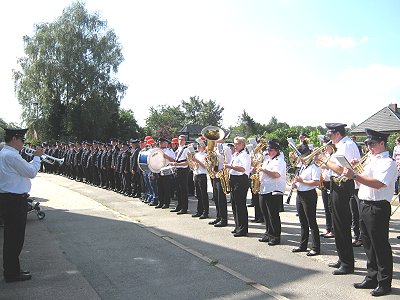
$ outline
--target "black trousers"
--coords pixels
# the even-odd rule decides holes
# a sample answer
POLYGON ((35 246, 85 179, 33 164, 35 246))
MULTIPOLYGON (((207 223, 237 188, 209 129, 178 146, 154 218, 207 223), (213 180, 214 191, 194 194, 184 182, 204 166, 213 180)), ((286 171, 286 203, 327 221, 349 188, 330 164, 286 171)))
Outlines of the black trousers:
POLYGON ((352 228, 354 235, 355 240, 361 240, 360 223, 359 205, 359 201, 357 196, 358 194, 358 189, 355 189, 355 193, 351 196, 350 201, 350 208, 352 215, 352 228))
POLYGON ((348 180, 339 186, 332 180, 331 187, 332 220, 335 236, 335 242, 339 259, 343 267, 351 269, 354 269, 354 257, 351 232, 352 216, 350 209, 350 198, 354 193, 354 180, 348 180))
POLYGON ((301 239, 299 247, 303 249, 307 249, 308 242, 309 236, 309 232, 311 229, 312 241, 312 245, 311 249, 320 252, 320 240, 319 229, 317 224, 316 215, 316 211, 318 195, 315 189, 307 191, 297 191, 296 204, 297 209, 301 226, 301 239))
POLYGON ((247 197, 247 193, 249 186, 249 181, 247 175, 230 175, 231 197, 232 209, 235 221, 235 227, 236 233, 241 234, 248 234, 248 214, 246 202, 247 197))
POLYGON ((384 200, 375 202, 371 201, 366 201, 360 200, 360 222, 361 236, 367 257, 367 273, 366 280, 378 281, 379 285, 384 286, 391 286, 393 271, 393 261, 392 250, 389 241, 389 223, 391 211, 391 207, 389 202, 384 200))
POLYGON ((187 167, 185 168, 177 168, 176 171, 177 196, 178 203, 177 208, 178 209, 187 211, 188 207, 188 178, 189 168, 187 167))
POLYGON ((194 182, 195 186, 196 196, 198 200, 197 207, 197 213, 199 214, 203 214, 208 215, 209 213, 209 202, 207 190, 207 175, 205 174, 194 175, 194 182))
POLYGON ((27 214, 27 194, 16 194, 7 193, 3 194, 0 194, 0 212, 2 213, 4 222, 4 231, 3 254, 3 268, 4 276, 14 276, 20 274, 20 267, 19 256, 22 250, 24 243, 27 214))
POLYGON ((266 229, 265 235, 269 238, 269 241, 274 242, 280 242, 281 232, 281 220, 279 215, 281 206, 283 202, 283 195, 272 195, 272 193, 268 193, 266 194, 259 194, 259 200, 260 206, 265 223, 266 229))
POLYGON ((227 221, 228 216, 227 211, 227 202, 226 195, 223 191, 221 183, 221 180, 217 178, 213 178, 215 179, 212 179, 213 187, 213 198, 215 203, 217 215, 216 218, 219 219, 227 221))
POLYGON ((255 195, 252 191, 252 195, 251 204, 254 205, 255 216, 255 220, 261 220, 263 219, 263 215, 260 206, 260 198, 258 193, 256 194, 255 195))
POLYGON ((132 193, 136 196, 140 197, 142 189, 141 188, 141 182, 140 175, 140 171, 135 171, 133 175, 132 173, 132 193))
POLYGON ((168 206, 170 205, 171 197, 171 187, 173 175, 171 174, 172 175, 163 176, 159 176, 157 179, 158 196, 159 204, 168 206))
POLYGON ((326 226, 326 231, 330 232, 334 232, 333 231, 332 221, 331 210, 330 189, 331 183, 330 181, 324 181, 323 186, 324 184, 324 188, 321 192, 322 199, 323 201, 325 214, 326 226))

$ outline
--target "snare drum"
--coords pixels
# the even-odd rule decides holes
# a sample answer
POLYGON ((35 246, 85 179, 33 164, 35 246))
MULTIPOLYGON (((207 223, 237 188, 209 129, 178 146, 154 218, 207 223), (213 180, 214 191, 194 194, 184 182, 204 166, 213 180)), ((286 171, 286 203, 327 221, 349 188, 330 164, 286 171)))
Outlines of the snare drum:
POLYGON ((162 176, 166 176, 174 174, 176 171, 176 167, 172 166, 167 166, 160 169, 160 175, 162 176))
POLYGON ((160 173, 161 168, 163 168, 166 164, 166 160, 164 157, 164 152, 159 148, 153 148, 148 150, 139 152, 138 158, 138 162, 139 166, 142 171, 147 172, 160 173))

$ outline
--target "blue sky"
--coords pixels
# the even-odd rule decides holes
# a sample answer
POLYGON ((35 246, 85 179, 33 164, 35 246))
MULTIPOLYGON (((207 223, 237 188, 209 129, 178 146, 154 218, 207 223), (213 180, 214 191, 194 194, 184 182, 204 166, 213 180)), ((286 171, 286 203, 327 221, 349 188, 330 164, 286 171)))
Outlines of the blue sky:
MULTIPOLYGON (((201 1, 181 0, 112 1, 98 0, 88 0, 86 6, 89 12, 99 11, 100 15, 116 33, 123 48, 125 60, 121 65, 118 76, 119 80, 128 85, 128 91, 120 106, 132 109, 140 125, 144 126, 149 107, 166 104, 175 105, 196 95, 205 100, 212 99, 225 108, 223 118, 225 126, 234 125, 244 110, 258 122, 266 124, 274 115, 279 121, 294 125, 322 125, 326 122, 360 123, 390 103, 399 103, 400 95, 400 0, 359 0, 337 1, 313 0, 258 0, 205 0, 201 1)), ((20 122, 20 108, 13 92, 11 70, 17 67, 16 58, 23 55, 22 35, 32 35, 33 24, 53 21, 71 1, 61 0, 56 1, 44 0, 31 1, 15 0, 0 11, 0 26, 3 38, 7 43, 0 57, 0 82, 1 104, 0 117, 9 122, 20 122)))

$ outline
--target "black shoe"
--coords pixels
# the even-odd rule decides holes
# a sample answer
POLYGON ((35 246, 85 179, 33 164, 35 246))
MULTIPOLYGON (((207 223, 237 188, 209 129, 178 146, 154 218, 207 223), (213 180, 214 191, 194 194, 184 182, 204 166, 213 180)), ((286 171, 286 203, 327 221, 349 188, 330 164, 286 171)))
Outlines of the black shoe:
POLYGON ((315 256, 320 254, 320 251, 312 250, 311 250, 305 255, 310 256, 315 256))
POLYGON ((250 222, 255 223, 261 223, 264 221, 260 219, 253 219, 255 220, 250 220, 250 222))
POLYGON ((215 226, 213 227, 224 227, 228 226, 228 224, 226 220, 222 220, 217 223, 213 225, 215 226))
POLYGON ((240 237, 247 236, 247 233, 234 233, 233 236, 236 237, 240 237))
POLYGON ((222 219, 218 218, 214 220, 209 222, 208 224, 210 225, 214 225, 220 222, 220 220, 222 219))
POLYGON ((187 214, 187 210, 181 210, 177 212, 177 215, 187 214))
POLYGON ((150 203, 149 206, 157 206, 159 204, 155 203, 150 203))
POLYGON ((378 286, 378 287, 371 291, 371 295, 374 296, 379 297, 377 296, 382 296, 388 294, 392 292, 392 290, 390 286, 386 287, 382 286, 378 286))
POLYGON ((28 270, 20 270, 20 274, 30 274, 30 271, 28 270))
POLYGON ((361 283, 355 283, 353 284, 356 289, 375 289, 378 285, 379 284, 375 281, 369 280, 364 279, 361 283))
POLYGON ((174 209, 169 212, 179 212, 181 210, 177 208, 174 209))
POLYGON ((269 242, 269 237, 265 235, 261 238, 257 240, 260 242, 269 242))
POLYGON ((236 229, 235 229, 230 232, 232 233, 236 233, 236 229))
POLYGON ((169 207, 170 206, 165 204, 160 208, 164 209, 168 209, 169 207))
POLYGON ((155 206, 156 209, 161 208, 164 206, 161 204, 157 204, 159 205, 155 206))
POLYGON ((345 275, 354 273, 354 269, 348 268, 341 266, 341 267, 337 269, 332 272, 333 275, 345 275))
POLYGON ((195 213, 197 214, 193 214, 192 217, 199 217, 202 215, 199 213, 195 213))
POLYGON ((268 244, 270 246, 274 246, 280 244, 280 241, 274 240, 276 241, 269 241, 268 244))
POLYGON ((307 249, 305 248, 295 247, 297 248, 293 248, 291 251, 294 253, 299 252, 307 252, 307 249))
POLYGON ((6 283, 11 282, 24 281, 29 280, 33 277, 32 276, 31 274, 20 273, 20 274, 13 276, 5 276, 4 278, 6 283))
POLYGON ((208 219, 209 218, 208 214, 203 214, 198 218, 201 219, 208 219))
POLYGON ((340 268, 341 264, 342 263, 338 260, 337 262, 333 262, 328 264, 329 267, 336 268, 340 268))

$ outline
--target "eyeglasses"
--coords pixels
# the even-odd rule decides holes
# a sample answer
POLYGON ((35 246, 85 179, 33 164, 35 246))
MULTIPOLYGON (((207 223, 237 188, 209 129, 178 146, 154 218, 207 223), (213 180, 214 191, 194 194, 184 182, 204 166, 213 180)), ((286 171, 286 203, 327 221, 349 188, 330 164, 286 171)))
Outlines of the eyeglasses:
POLYGON ((26 140, 26 138, 22 136, 16 136, 16 139, 18 139, 22 141, 23 142, 27 141, 26 140))

